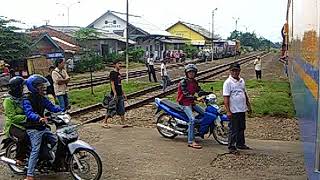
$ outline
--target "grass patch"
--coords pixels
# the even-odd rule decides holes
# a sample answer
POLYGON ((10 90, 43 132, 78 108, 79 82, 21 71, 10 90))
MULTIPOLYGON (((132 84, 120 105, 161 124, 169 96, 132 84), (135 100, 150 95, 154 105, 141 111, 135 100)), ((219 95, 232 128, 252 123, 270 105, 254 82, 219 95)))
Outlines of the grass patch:
MULTIPOLYGON (((253 116, 267 116, 282 117, 291 118, 295 116, 294 106, 292 100, 290 96, 290 89, 289 82, 285 81, 266 81, 246 80, 246 86, 252 107, 253 112, 253 116)), ((222 90, 224 81, 217 81, 212 83, 200 84, 201 87, 206 91, 211 91, 211 87, 213 88, 213 92, 217 95, 218 101, 218 105, 223 105, 223 101, 222 90)), ((174 95, 167 96, 167 98, 175 102, 177 94, 172 94, 174 95)))
MULTIPOLYGON (((104 96, 106 92, 110 93, 111 87, 110 89, 110 84, 106 84, 106 85, 95 86, 94 89, 94 95, 91 94, 91 89, 89 88, 78 90, 73 90, 68 93, 71 105, 76 107, 80 107, 80 108, 102 102, 104 96)), ((124 91, 127 95, 136 91, 144 89, 148 87, 156 85, 156 83, 143 82, 139 81, 129 81, 127 84, 124 80, 122 84, 124 91)))

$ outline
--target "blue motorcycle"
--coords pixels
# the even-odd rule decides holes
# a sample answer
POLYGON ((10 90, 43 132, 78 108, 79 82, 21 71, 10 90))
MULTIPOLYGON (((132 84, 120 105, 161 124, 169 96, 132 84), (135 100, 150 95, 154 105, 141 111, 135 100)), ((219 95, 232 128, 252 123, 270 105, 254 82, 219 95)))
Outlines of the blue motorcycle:
MULTIPOLYGON (((193 110, 198 114, 195 117, 195 136, 199 136, 203 138, 207 134, 209 133, 209 137, 212 135, 217 142, 222 145, 228 145, 229 124, 229 120, 226 115, 222 113, 222 109, 217 105, 217 99, 215 94, 210 94, 205 96, 198 98, 198 100, 202 100, 206 103, 206 108, 199 110, 198 108, 193 110)), ((187 136, 188 132, 188 124, 189 120, 181 106, 166 99, 162 99, 156 98, 155 103, 158 109, 156 113, 157 115, 157 129, 162 136, 166 138, 172 139, 179 135, 187 136)))

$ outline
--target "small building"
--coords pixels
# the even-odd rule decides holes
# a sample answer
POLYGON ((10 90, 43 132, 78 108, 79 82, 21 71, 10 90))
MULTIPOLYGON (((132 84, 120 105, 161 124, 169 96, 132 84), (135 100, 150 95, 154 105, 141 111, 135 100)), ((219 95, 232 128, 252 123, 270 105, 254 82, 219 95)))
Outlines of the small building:
MULTIPOLYGON (((148 54, 153 53, 158 59, 163 58, 163 54, 166 50, 170 50, 173 48, 180 49, 186 42, 184 38, 177 37, 151 23, 144 18, 140 16, 133 15, 129 15, 129 39, 137 42, 134 47, 140 47, 144 49, 148 54)), ((126 13, 122 13, 113 11, 108 11, 102 15, 86 27, 101 29, 110 33, 114 33, 126 38, 126 13)))
POLYGON ((47 75, 49 70, 48 70, 51 64, 52 65, 54 60, 58 58, 64 58, 64 52, 62 48, 46 33, 42 34, 34 33, 28 33, 28 35, 31 39, 32 40, 32 44, 30 48, 31 50, 31 56, 25 59, 27 60, 23 63, 19 63, 15 69, 19 70, 26 69, 28 70, 28 74, 38 74, 47 75))
POLYGON ((36 37, 44 34, 48 34, 56 44, 60 45, 59 46, 63 51, 65 59, 73 58, 80 50, 80 47, 76 41, 73 37, 67 34, 53 28, 53 26, 45 25, 47 26, 42 26, 32 29, 31 29, 26 33, 36 37))
MULTIPOLYGON (((209 31, 202 27, 201 26, 185 22, 179 21, 178 22, 168 28, 167 27, 167 31, 174 35, 179 37, 188 39, 188 43, 189 43, 200 48, 202 48, 206 46, 211 46, 213 40, 212 35, 209 31)), ((217 37, 216 35, 214 39, 219 39, 218 35, 217 37)))

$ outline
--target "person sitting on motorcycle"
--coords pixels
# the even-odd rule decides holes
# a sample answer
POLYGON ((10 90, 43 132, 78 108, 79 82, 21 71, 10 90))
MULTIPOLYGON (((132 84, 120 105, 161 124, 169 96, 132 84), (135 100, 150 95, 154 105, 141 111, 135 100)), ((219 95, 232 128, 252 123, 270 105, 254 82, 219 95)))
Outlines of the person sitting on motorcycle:
POLYGON ((46 126, 47 119, 44 115, 45 108, 46 109, 53 113, 62 112, 62 108, 55 106, 45 97, 45 93, 46 89, 50 84, 47 79, 40 75, 32 75, 26 80, 26 84, 30 93, 24 98, 23 103, 23 108, 25 113, 27 117, 27 133, 30 139, 31 145, 31 151, 28 164, 27 176, 26 180, 34 180, 33 176, 34 176, 35 167, 37 163, 43 135, 45 135, 52 148, 54 147, 57 141, 56 136, 46 126))
POLYGON ((182 106, 185 113, 188 116, 189 120, 188 127, 189 125, 188 132, 188 147, 197 148, 195 149, 200 149, 203 147, 194 141, 194 127, 195 119, 192 113, 192 109, 199 113, 204 111, 203 110, 200 106, 199 106, 195 104, 196 97, 194 96, 196 92, 199 96, 201 96, 206 94, 208 93, 204 92, 198 84, 197 80, 195 78, 198 70, 195 64, 189 64, 185 66, 185 73, 186 77, 179 82, 178 87, 178 95, 177 99, 178 103, 182 106))
POLYGON ((27 146, 24 145, 28 143, 28 139, 24 126, 26 121, 26 117, 23 111, 22 106, 23 89, 25 81, 22 77, 17 76, 11 79, 10 80, 8 85, 9 87, 9 97, 5 98, 3 103, 5 119, 4 132, 7 137, 11 136, 12 137, 16 139, 17 139, 16 150, 16 163, 21 166, 24 165, 24 161, 26 157, 27 150, 27 146))

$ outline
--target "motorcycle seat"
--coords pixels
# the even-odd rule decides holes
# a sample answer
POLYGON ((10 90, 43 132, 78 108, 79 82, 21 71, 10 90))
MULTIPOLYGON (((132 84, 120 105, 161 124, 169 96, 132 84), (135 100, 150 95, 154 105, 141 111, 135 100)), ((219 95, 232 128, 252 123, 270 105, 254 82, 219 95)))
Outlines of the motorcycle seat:
POLYGON ((162 104, 169 107, 170 108, 178 112, 184 112, 184 111, 181 106, 166 99, 162 99, 164 100, 161 100, 160 104, 162 104))

